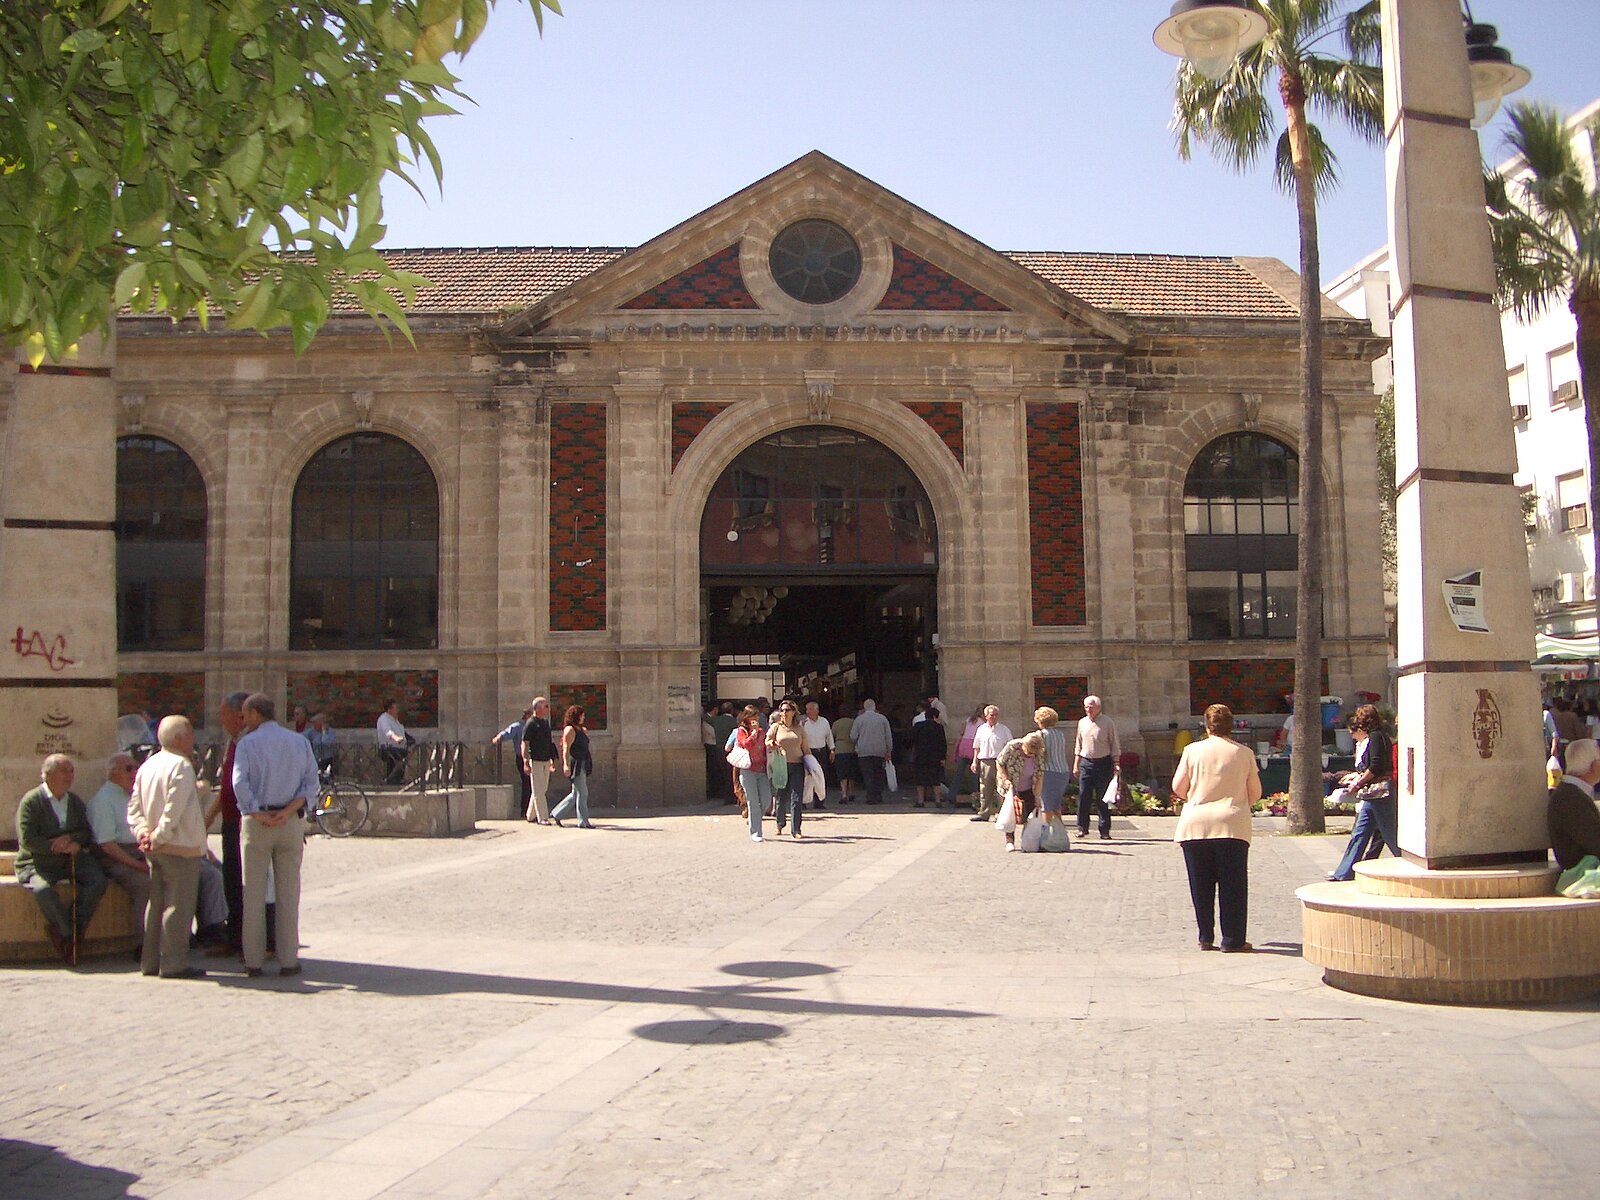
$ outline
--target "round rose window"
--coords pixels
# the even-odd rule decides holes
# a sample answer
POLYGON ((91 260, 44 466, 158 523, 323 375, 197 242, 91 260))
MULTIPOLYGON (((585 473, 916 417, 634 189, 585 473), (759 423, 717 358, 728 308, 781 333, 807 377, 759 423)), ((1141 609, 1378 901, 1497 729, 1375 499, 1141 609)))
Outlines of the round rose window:
POLYGON ((801 302, 820 305, 842 299, 855 285, 861 273, 861 254, 856 242, 843 228, 827 220, 807 219, 789 226, 774 239, 769 254, 769 264, 774 279, 786 294, 801 302))

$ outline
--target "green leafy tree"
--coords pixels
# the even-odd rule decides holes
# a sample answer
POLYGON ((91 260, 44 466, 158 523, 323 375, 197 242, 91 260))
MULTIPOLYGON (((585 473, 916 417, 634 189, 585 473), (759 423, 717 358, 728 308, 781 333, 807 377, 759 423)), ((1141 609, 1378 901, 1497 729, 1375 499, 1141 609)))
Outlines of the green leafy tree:
POLYGON ((1374 144, 1382 138, 1382 77, 1376 62, 1380 40, 1378 2, 1364 3, 1351 10, 1343 0, 1252 0, 1270 26, 1263 41, 1240 55, 1225 78, 1215 83, 1184 62, 1176 80, 1174 125, 1180 155, 1187 160, 1198 142, 1237 171, 1251 169, 1269 149, 1273 153, 1275 181, 1294 196, 1298 221, 1301 287, 1299 300, 1301 401, 1295 699, 1298 731, 1292 757, 1289 827, 1292 832, 1319 832, 1324 829, 1319 730, 1323 591, 1322 548, 1324 521, 1321 287, 1316 198, 1336 182, 1336 158, 1308 111, 1338 119, 1374 144), (1344 53, 1330 53, 1324 46, 1336 39, 1344 53))
MULTIPOLYGON (((1590 513, 1600 512, 1600 475, 1593 468, 1600 460, 1600 182, 1600 115, 1576 128, 1553 107, 1521 102, 1509 108, 1507 142, 1517 157, 1509 171, 1491 173, 1486 181, 1499 301, 1526 321, 1539 317, 1559 302, 1565 302, 1576 320, 1576 344, 1589 447, 1590 513)), ((1600 564, 1600 534, 1591 522, 1596 564, 1600 564)))
MULTIPOLYGON (((374 248, 384 232, 380 186, 388 174, 404 178, 421 162, 438 178, 441 163, 423 121, 450 112, 458 80, 440 61, 450 52, 464 53, 483 30, 492 0, 9 0, 0 4, 0 341, 29 345, 32 358, 60 358, 84 333, 102 330, 120 306, 182 318, 221 316, 232 329, 290 328, 297 351, 303 350, 336 306, 355 306, 409 335, 401 306, 422 280, 389 267, 374 248)), ((559 0, 528 0, 542 27, 543 9, 559 12, 559 0)))

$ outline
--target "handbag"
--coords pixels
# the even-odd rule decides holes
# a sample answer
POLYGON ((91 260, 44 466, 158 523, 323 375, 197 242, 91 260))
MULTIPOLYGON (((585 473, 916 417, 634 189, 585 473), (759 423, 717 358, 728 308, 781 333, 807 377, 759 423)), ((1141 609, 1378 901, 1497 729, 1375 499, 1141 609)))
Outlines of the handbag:
POLYGON ((1062 853, 1070 850, 1070 839, 1067 827, 1060 816, 1052 813, 1046 819, 1038 851, 1049 853, 1062 853))
POLYGON ((725 757, 729 765, 738 770, 752 770, 752 759, 749 751, 745 747, 736 745, 725 757))

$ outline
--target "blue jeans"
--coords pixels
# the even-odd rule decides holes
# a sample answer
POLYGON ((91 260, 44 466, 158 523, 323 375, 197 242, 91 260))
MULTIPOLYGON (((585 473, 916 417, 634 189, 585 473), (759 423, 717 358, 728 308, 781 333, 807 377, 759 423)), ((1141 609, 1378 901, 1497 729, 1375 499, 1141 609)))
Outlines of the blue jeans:
POLYGON ((740 769, 740 781, 747 801, 748 809, 747 815, 750 833, 754 836, 761 835, 766 806, 773 796, 770 780, 764 771, 740 769))
POLYGON ((1077 821, 1080 838, 1086 836, 1089 830, 1091 812, 1097 810, 1099 815, 1098 830, 1102 837, 1109 837, 1111 829, 1111 816, 1108 806, 1104 803, 1103 796, 1115 775, 1115 760, 1108 756, 1098 760, 1084 759, 1080 764, 1077 821))
POLYGON ((779 834, 784 830, 786 810, 791 815, 792 831, 795 835, 800 835, 806 775, 802 764, 797 762, 789 764, 786 784, 781 791, 777 793, 774 812, 779 834))
POLYGON ((551 814, 552 820, 559 820, 570 815, 575 808, 580 826, 586 827, 590 825, 588 807, 588 772, 580 769, 571 777, 571 790, 568 795, 551 814))
POLYGON ((1386 798, 1359 802, 1350 838, 1343 857, 1331 878, 1345 882, 1354 878, 1354 867, 1357 862, 1377 857, 1386 845, 1392 856, 1399 857, 1397 841, 1397 800, 1392 796, 1386 798))

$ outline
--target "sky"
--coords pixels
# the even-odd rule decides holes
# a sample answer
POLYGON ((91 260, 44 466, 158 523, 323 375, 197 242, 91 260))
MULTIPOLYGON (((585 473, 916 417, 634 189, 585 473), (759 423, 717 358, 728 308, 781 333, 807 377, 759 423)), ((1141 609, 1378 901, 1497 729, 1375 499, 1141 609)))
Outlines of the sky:
MULTIPOLYGON (((397 182, 385 188, 389 247, 524 245, 636 246, 816 148, 995 249, 1260 255, 1298 262, 1294 208, 1264 164, 1240 176, 1200 151, 1190 163, 1179 159, 1169 127, 1175 60, 1155 49, 1150 35, 1170 6, 1161 0, 564 0, 562 17, 547 15, 542 38, 525 4, 499 0, 481 42, 455 67, 473 104, 429 125, 444 160, 443 194, 427 184, 421 197, 397 182)), ((1520 96, 1571 112, 1600 97, 1600 0, 1477 0, 1473 16, 1498 27, 1501 43, 1535 78, 1520 96)), ((1318 207, 1324 283, 1384 244, 1386 224, 1382 149, 1328 131, 1341 161, 1341 186, 1318 207)), ((1489 161, 1505 158, 1499 119, 1480 134, 1489 161)))

